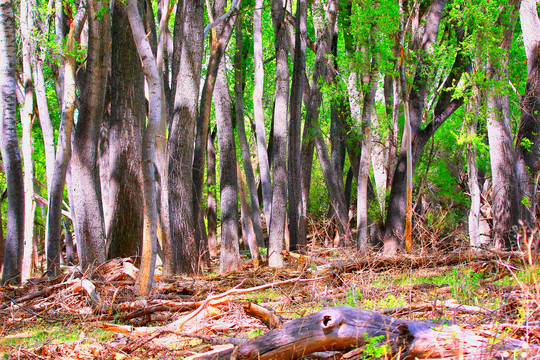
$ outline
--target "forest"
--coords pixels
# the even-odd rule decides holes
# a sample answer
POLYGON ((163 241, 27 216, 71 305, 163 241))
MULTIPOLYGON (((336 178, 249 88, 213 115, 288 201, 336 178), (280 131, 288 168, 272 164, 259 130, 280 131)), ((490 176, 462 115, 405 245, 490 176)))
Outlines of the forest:
MULTIPOLYGON (((451 296, 461 286, 475 287, 463 300, 470 314, 486 314, 476 291, 480 286, 499 286, 498 321, 522 335, 496 351, 522 349, 524 356, 538 356, 540 306, 537 259, 540 253, 540 57, 540 8, 536 0, 178 0, 0 0, 0 156, 0 265, 1 271, 0 318, 22 319, 59 306, 77 308, 65 292, 78 293, 80 303, 89 303, 94 321, 110 320, 114 307, 122 321, 109 326, 126 334, 123 323, 159 312, 195 311, 184 319, 186 323, 208 311, 223 298, 213 292, 240 294, 283 286, 320 287, 331 278, 345 288, 346 305, 359 307, 357 291, 374 287, 362 277, 404 269, 415 276, 436 267, 455 281, 407 283, 422 294, 422 284, 452 287, 451 296), (516 306, 497 282, 506 277, 522 293, 516 306), (151 303, 183 292, 193 296, 190 305, 151 303), (222 281, 219 286, 184 284, 211 279, 222 281), (128 305, 128 299, 147 299, 146 305, 128 305), (532 355, 522 345, 538 352, 532 355)), ((305 318, 320 324, 324 335, 342 318, 397 324, 394 337, 368 332, 373 339, 386 336, 386 345, 356 336, 352 345, 372 351, 384 349, 395 358, 421 356, 422 326, 383 317, 403 313, 394 305, 375 316, 344 310, 305 318), (416 340, 404 347, 400 327, 407 327, 416 340)), ((253 342, 225 355, 243 358, 264 358, 259 342, 253 342)), ((297 334, 293 321, 277 328, 297 334)), ((181 331, 170 324, 160 326, 161 332, 181 331)), ((405 285, 393 281, 391 288, 400 293, 405 285)), ((61 356, 41 349, 41 358, 61 356)), ((265 312, 263 323, 271 322, 272 313, 265 312)), ((146 346, 132 343, 131 353, 146 346)), ((284 297, 294 302, 293 289, 284 297)), ((32 357, 29 349, 16 355, 32 357)))

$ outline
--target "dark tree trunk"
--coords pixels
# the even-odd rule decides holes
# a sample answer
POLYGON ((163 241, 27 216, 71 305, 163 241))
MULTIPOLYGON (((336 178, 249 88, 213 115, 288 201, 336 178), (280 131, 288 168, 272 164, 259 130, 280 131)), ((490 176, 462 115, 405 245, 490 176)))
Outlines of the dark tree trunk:
POLYGON ((83 269, 101 264, 106 258, 106 243, 97 156, 98 150, 99 131, 104 115, 104 105, 110 57, 110 15, 108 9, 108 2, 91 1, 88 5, 88 46, 87 69, 85 76, 85 83, 81 90, 81 103, 78 121, 74 130, 73 151, 71 163, 74 202, 72 206, 77 223, 76 230, 80 234, 76 237, 80 240, 80 261, 83 269))
POLYGON ((169 133, 168 153, 169 157, 169 203, 173 269, 177 273, 197 273, 200 269, 198 246, 196 242, 195 223, 195 216, 193 206, 193 174, 194 132, 197 112, 203 48, 204 4, 199 0, 188 0, 178 6, 177 13, 177 19, 183 16, 183 23, 175 29, 175 54, 179 53, 179 63, 178 76, 176 80, 174 105, 169 133))
POLYGON ((2 283, 9 283, 16 284, 20 282, 23 250, 24 214, 24 195, 22 167, 17 134, 17 105, 16 90, 17 86, 16 73, 16 48, 15 23, 11 0, 3 0, 0 3, 0 89, 1 93, 0 106, 3 111, 0 130, 0 150, 2 156, 7 185, 8 205, 4 260, 4 265, 2 275, 2 283))
POLYGON ((299 249, 304 251, 307 243, 306 236, 306 218, 302 211, 302 182, 301 133, 302 103, 303 99, 306 61, 307 11, 307 4, 305 0, 301 0, 297 2, 296 16, 296 25, 295 46, 293 76, 291 88, 290 105, 290 115, 288 135, 288 185, 290 250, 293 251, 299 249))
POLYGON ((274 183, 272 191, 271 219, 269 233, 268 265, 271 267, 283 267, 283 262, 281 251, 283 250, 286 218, 287 194, 287 167, 286 163, 287 143, 287 119, 288 111, 287 106, 289 90, 289 72, 287 47, 286 28, 284 22, 285 12, 284 5, 281 0, 272 0, 272 19, 275 37, 276 61, 276 69, 275 100, 273 118, 274 124, 274 146, 276 150, 273 162, 273 177, 274 183))
POLYGON ((133 256, 140 253, 140 249, 143 230, 143 204, 142 187, 141 160, 142 125, 145 120, 146 108, 144 101, 144 79, 140 59, 131 32, 125 30, 130 27, 124 4, 115 2, 113 9, 112 24, 111 93, 111 112, 109 120, 109 200, 110 222, 107 226, 107 238, 110 243, 108 255, 109 258, 133 256))
MULTIPOLYGON (((427 142, 435 132, 448 118, 451 114, 463 104, 463 99, 452 99, 454 92, 452 88, 460 79, 464 71, 468 69, 468 62, 462 51, 457 54, 450 74, 446 79, 441 93, 435 106, 433 120, 422 129, 422 120, 425 96, 428 90, 428 82, 430 60, 428 56, 427 51, 437 39, 440 21, 447 0, 434 0, 428 12, 418 63, 412 89, 408 99, 411 128, 412 148, 412 161, 413 169, 427 142)), ((402 146, 393 176, 388 208, 384 241, 384 253, 388 255, 395 255, 402 246, 405 227, 406 207, 406 147, 402 146)), ((458 43, 463 37, 463 33, 458 32, 458 43)))
POLYGON ((538 200, 535 196, 535 181, 539 169, 540 147, 540 24, 535 0, 522 0, 520 11, 521 24, 527 60, 528 75, 525 93, 520 101, 522 110, 519 129, 516 142, 518 183, 521 191, 520 197, 522 210, 521 209, 522 218, 531 228, 535 226, 534 219, 538 219, 538 211, 535 211, 538 200))

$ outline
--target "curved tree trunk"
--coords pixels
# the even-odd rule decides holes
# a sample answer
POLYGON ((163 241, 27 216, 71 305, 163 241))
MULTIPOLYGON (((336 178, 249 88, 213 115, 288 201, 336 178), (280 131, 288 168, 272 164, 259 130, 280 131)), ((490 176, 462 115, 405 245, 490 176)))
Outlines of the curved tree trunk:
POLYGON ((3 111, 0 127, 0 151, 2 156, 7 185, 8 203, 7 224, 5 242, 4 265, 2 275, 2 283, 20 283, 23 248, 24 224, 24 194, 22 166, 17 135, 17 106, 16 89, 17 85, 16 74, 16 48, 15 23, 11 0, 0 0, 0 7, 0 107, 3 111))
MULTIPOLYGON (((78 9, 75 19, 71 24, 66 43, 66 54, 63 72, 63 94, 61 118, 57 148, 52 179, 49 188, 49 203, 47 213, 46 234, 47 276, 54 276, 59 272, 60 255, 61 233, 61 214, 63 199, 64 186, 67 180, 67 172, 71 151, 71 143, 73 119, 75 107, 76 94, 75 77, 75 59, 73 55, 77 41, 80 36, 84 22, 86 18, 86 8, 82 6, 78 9)), ((81 250, 79 238, 77 237, 77 248, 79 255, 81 250)), ((76 226, 73 209, 72 210, 72 218, 75 230, 76 226)), ((68 194, 72 192, 72 187, 68 182, 68 194)), ((70 206, 74 204, 70 197, 70 206)))

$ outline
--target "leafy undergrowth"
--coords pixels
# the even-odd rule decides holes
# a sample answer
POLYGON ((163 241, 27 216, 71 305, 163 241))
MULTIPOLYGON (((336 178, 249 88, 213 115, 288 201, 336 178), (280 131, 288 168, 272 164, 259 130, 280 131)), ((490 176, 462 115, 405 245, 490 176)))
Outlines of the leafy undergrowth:
MULTIPOLYGON (((244 269, 223 278, 217 275, 165 278, 157 275, 152 295, 143 299, 136 296, 132 287, 137 270, 128 259, 115 259, 103 265, 90 274, 83 274, 72 268, 59 278, 34 280, 16 288, 0 288, 0 352, 8 359, 177 359, 208 351, 219 342, 230 342, 234 339, 248 339, 267 333, 270 326, 314 313, 325 307, 351 306, 379 312, 394 318, 412 320, 426 319, 446 323, 466 324, 480 331, 489 330, 527 343, 534 347, 540 344, 540 315, 539 266, 529 266, 533 259, 524 259, 520 253, 471 252, 434 254, 422 257, 410 255, 390 259, 377 256, 360 258, 350 249, 333 250, 313 249, 308 257, 288 253, 285 269, 254 268, 246 258, 244 269)), ((363 358, 370 358, 368 350, 363 358)))

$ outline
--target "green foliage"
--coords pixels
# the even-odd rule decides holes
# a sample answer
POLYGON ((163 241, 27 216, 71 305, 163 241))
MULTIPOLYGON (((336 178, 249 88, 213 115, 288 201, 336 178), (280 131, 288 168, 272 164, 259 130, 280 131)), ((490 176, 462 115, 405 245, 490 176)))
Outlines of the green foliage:
POLYGON ((363 349, 363 355, 361 358, 365 359, 380 358, 385 358, 390 352, 390 345, 385 343, 385 336, 383 335, 373 337, 369 337, 367 333, 363 335, 366 342, 363 349))

